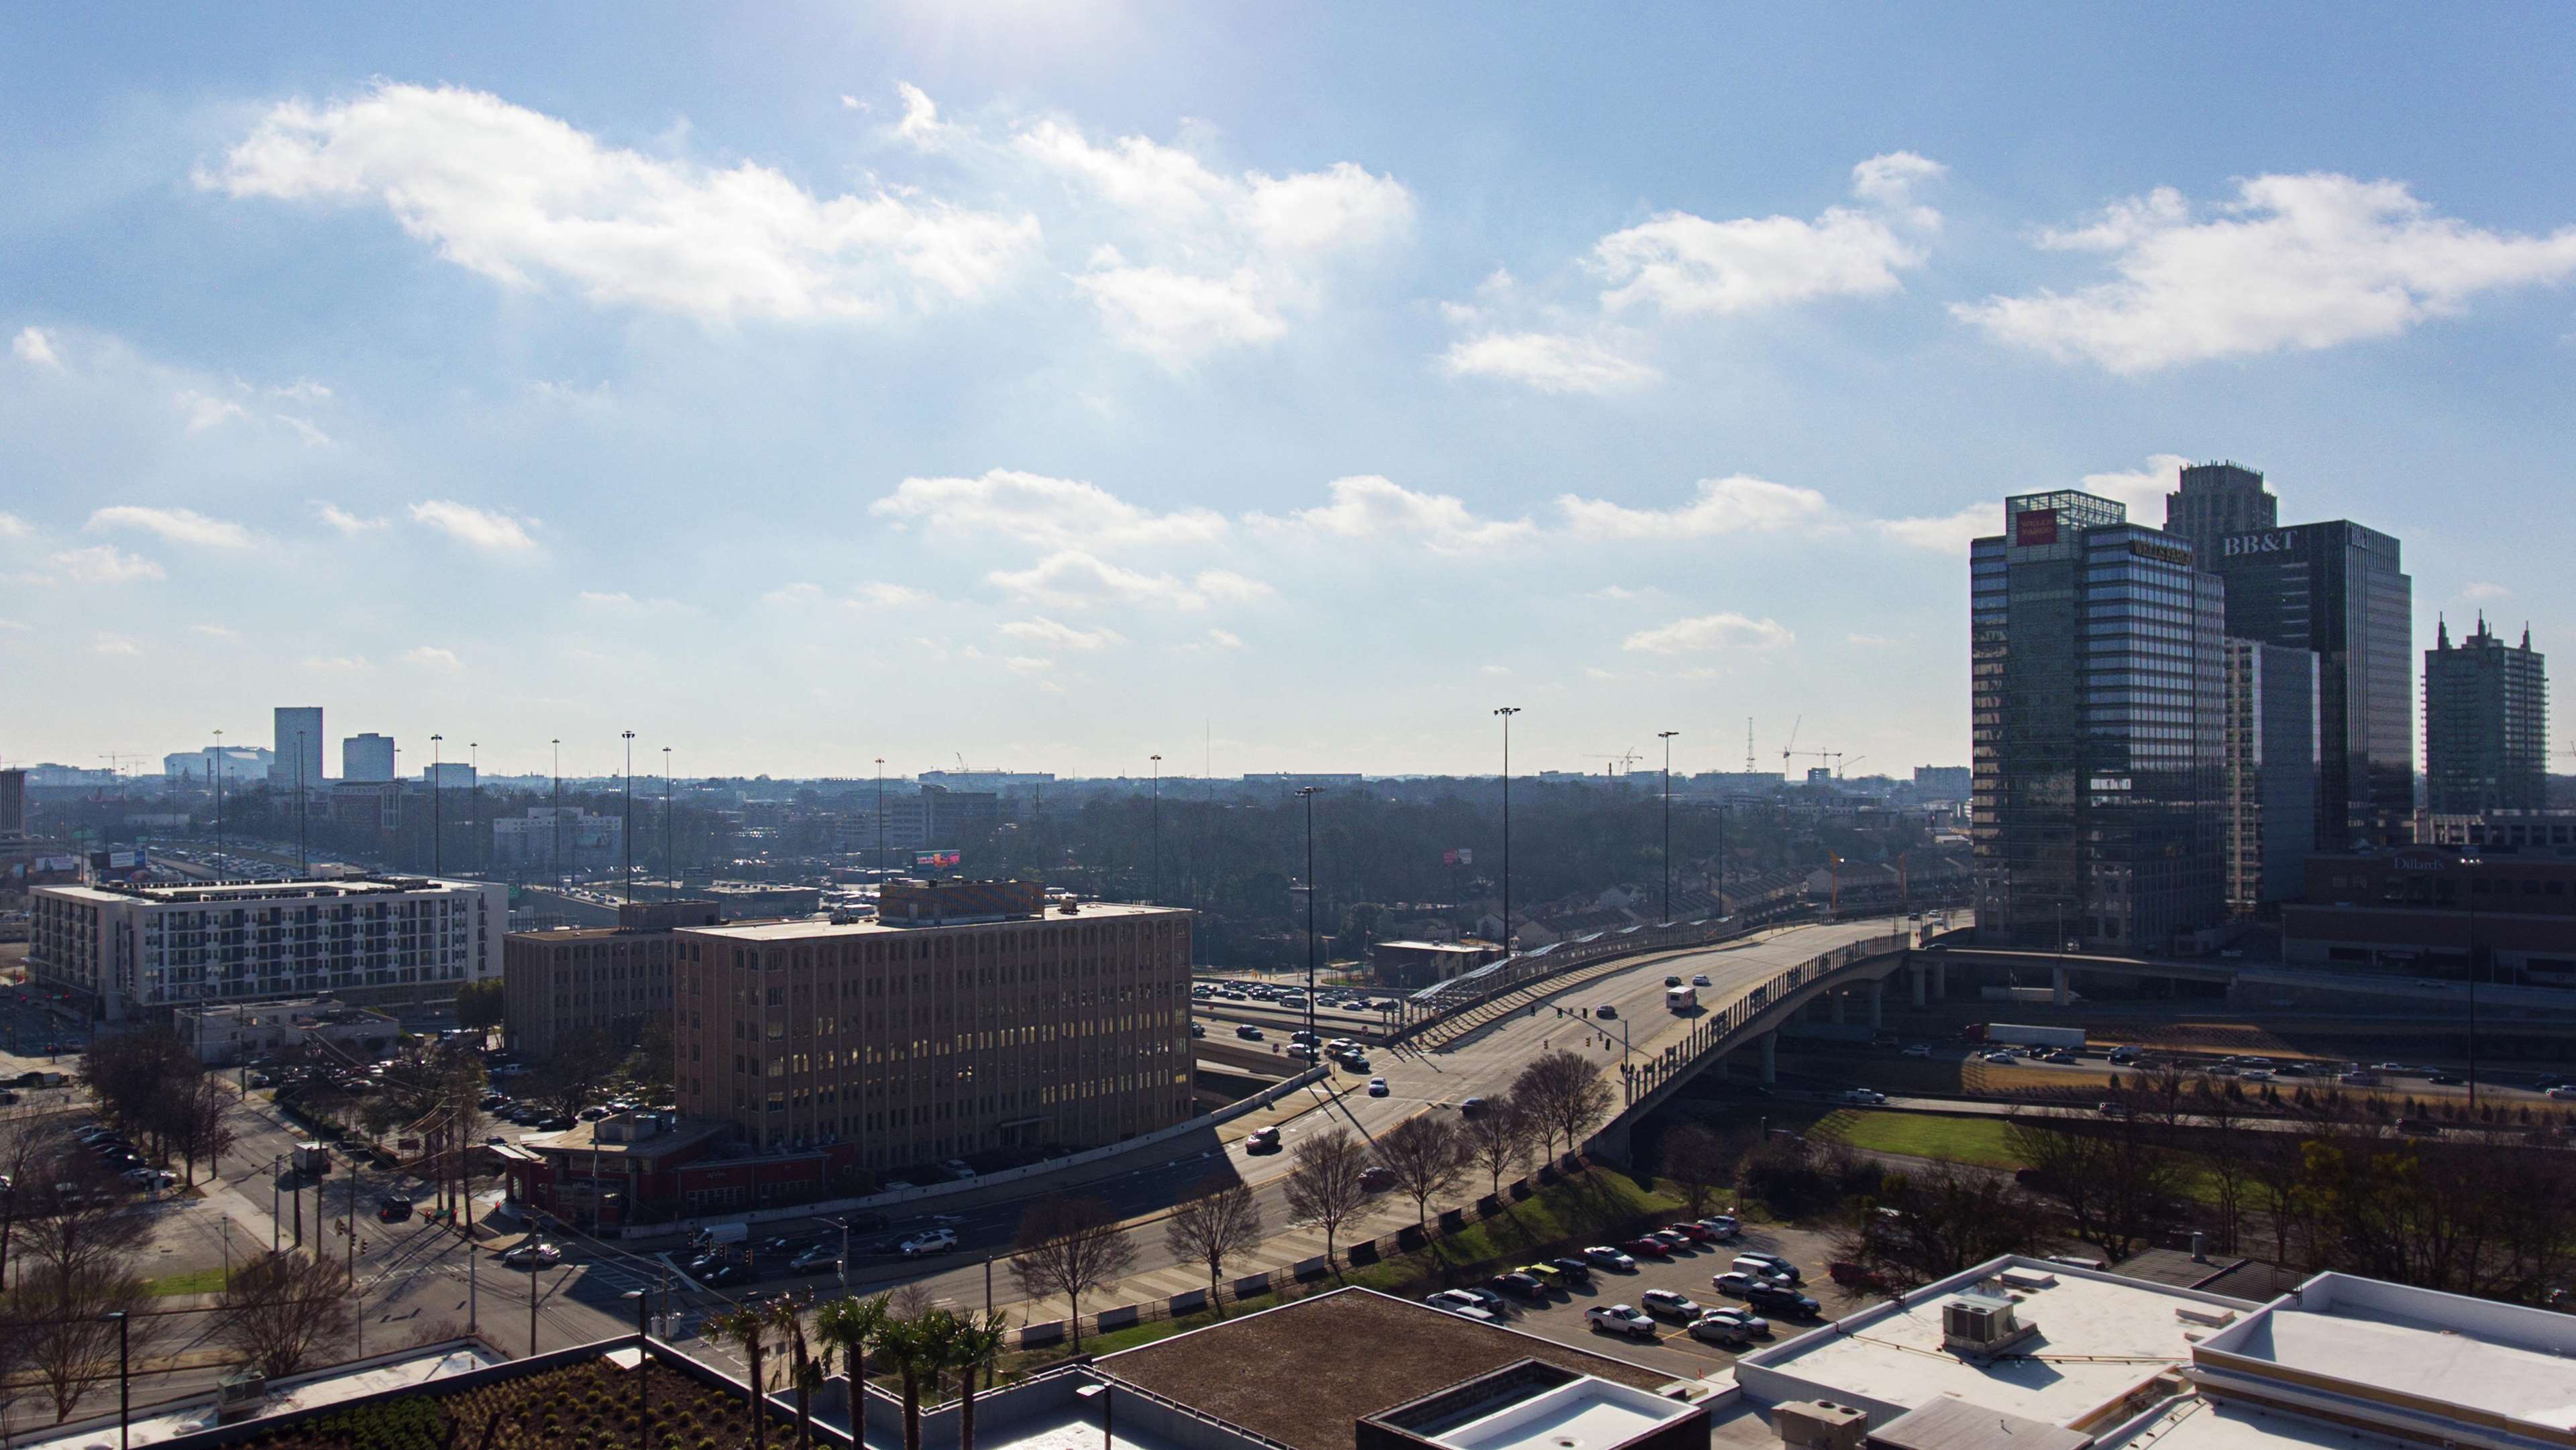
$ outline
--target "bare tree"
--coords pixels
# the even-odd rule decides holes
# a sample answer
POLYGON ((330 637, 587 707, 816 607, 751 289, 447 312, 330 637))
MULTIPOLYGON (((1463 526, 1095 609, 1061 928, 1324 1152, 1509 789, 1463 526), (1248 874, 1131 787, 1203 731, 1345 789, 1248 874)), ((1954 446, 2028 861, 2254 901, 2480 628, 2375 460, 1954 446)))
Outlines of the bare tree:
POLYGON ((1225 1262, 1256 1247, 1265 1233, 1263 1216, 1251 1187, 1221 1174, 1203 1181, 1194 1195, 1175 1208, 1165 1222, 1166 1245, 1178 1260, 1205 1264, 1209 1275, 1210 1300, 1222 1318, 1221 1281, 1225 1262))
POLYGON ((1508 1098, 1461 1122, 1463 1156, 1488 1173, 1491 1194, 1500 1198, 1502 1178, 1529 1159, 1537 1132, 1537 1121, 1516 1098, 1508 1098))
POLYGON ((120 1332, 127 1334, 129 1349, 141 1348, 151 1337, 155 1321, 139 1317, 150 1299, 142 1281, 112 1262, 90 1265, 67 1277, 48 1264, 26 1266, 9 1301, 11 1329, 59 1423, 68 1419, 95 1384, 99 1365, 116 1360, 120 1332))
POLYGON ((1130 1272, 1136 1259, 1133 1243, 1106 1202, 1096 1198, 1055 1197, 1037 1201, 1024 1214, 1009 1263, 1013 1277, 1023 1294, 1037 1300, 1061 1293, 1069 1303, 1072 1345, 1078 1352, 1081 1341, 1081 1296, 1109 1284, 1130 1272))
POLYGON ((1361 1141, 1347 1128, 1335 1127, 1301 1138, 1285 1181, 1286 1202, 1294 1223, 1314 1225, 1326 1235, 1327 1265, 1332 1266, 1336 1241, 1341 1228, 1364 1212, 1376 1195, 1367 1186, 1367 1153, 1361 1141))
POLYGON ((1833 1249, 1838 1259, 1858 1264, 1874 1278, 1892 1288, 1909 1288, 1952 1274, 2005 1253, 2039 1253, 2049 1244, 2048 1213, 2043 1205, 2004 1176, 1990 1171, 1948 1163, 1933 1163, 1920 1172, 1890 1174, 1883 1182, 1880 1194, 1855 1201, 1833 1249))
POLYGON ((1610 1111, 1615 1095, 1595 1064, 1579 1054, 1555 1049, 1531 1061, 1515 1079, 1510 1095, 1543 1124, 1549 1146, 1561 1135, 1570 1153, 1580 1145, 1586 1132, 1610 1111))
POLYGON ((66 1142, 49 1117, 23 1113, 0 1119, 0 1175, 11 1187, 0 1191, 0 1283, 5 1281, 12 1239, 21 1217, 46 1203, 45 1186, 57 1176, 54 1171, 66 1150, 66 1142))
POLYGON ((183 1157, 186 1184, 193 1187, 196 1165, 201 1161, 208 1163, 210 1174, 220 1176, 220 1159, 235 1147, 239 1137, 230 1116, 239 1099, 211 1075, 200 1074, 172 1103, 169 1113, 169 1145, 183 1157))
POLYGON ((149 1236, 150 1219, 125 1196, 124 1185, 78 1154, 59 1161, 60 1181, 17 1185, 25 1214, 22 1255, 47 1271, 59 1289, 86 1284, 131 1256, 149 1236))
POLYGON ((1687 1214, 1695 1218, 1705 1213, 1718 1190, 1734 1180, 1736 1157, 1717 1133, 1698 1123, 1685 1123, 1665 1133, 1661 1142, 1662 1171, 1682 1192, 1687 1214))
POLYGON ((1417 1204, 1417 1224, 1427 1226, 1427 1202, 1455 1187, 1466 1163, 1466 1149, 1456 1120, 1436 1114, 1425 1114, 1404 1120, 1378 1138, 1378 1151, 1384 1165, 1394 1177, 1396 1189, 1417 1204))
POLYGON ((335 1256, 314 1257, 296 1253, 262 1253, 234 1272, 222 1296, 214 1334, 249 1366, 274 1379, 292 1375, 316 1362, 318 1352, 337 1346, 349 1335, 353 1322, 348 1296, 350 1282, 335 1256))

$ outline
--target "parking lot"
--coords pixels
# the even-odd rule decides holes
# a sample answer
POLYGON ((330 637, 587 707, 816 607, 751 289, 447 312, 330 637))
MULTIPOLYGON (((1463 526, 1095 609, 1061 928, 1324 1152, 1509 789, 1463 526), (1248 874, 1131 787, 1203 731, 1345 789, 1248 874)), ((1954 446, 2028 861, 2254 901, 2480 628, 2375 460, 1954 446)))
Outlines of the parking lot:
POLYGON ((1779 1254, 1797 1264, 1805 1280, 1797 1287, 1821 1306, 1818 1318, 1801 1320, 1761 1310, 1753 1311, 1772 1322, 1772 1337, 1754 1341, 1754 1347, 1783 1340, 1843 1313, 1862 1301, 1830 1282, 1826 1269, 1830 1235, 1797 1229, 1750 1226, 1732 1243, 1696 1244, 1663 1260, 1637 1257, 1633 1272, 1595 1267, 1589 1284, 1572 1283, 1550 1291, 1543 1301, 1509 1299, 1502 1320, 1509 1328, 1671 1372, 1677 1377, 1705 1376, 1732 1364, 1737 1353, 1693 1338, 1678 1319, 1657 1319, 1655 1340, 1628 1338, 1592 1328, 1584 1312, 1595 1305, 1625 1304, 1641 1309, 1645 1290, 1660 1289, 1681 1293, 1705 1308, 1746 1308, 1743 1302, 1712 1289, 1711 1276, 1727 1271, 1736 1253, 1750 1250, 1779 1254))

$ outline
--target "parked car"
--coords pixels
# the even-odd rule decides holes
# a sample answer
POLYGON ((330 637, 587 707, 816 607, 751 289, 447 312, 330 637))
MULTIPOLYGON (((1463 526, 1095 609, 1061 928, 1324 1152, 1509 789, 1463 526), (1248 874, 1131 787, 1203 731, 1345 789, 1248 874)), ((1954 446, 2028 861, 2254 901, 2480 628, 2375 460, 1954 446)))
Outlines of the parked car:
POLYGON ((1472 1296, 1458 1290, 1444 1290, 1425 1296, 1424 1303, 1439 1310, 1482 1322, 1494 1322, 1496 1317, 1472 1296))
POLYGON ((952 1229, 938 1228, 911 1235, 898 1245, 898 1252, 907 1256, 915 1256, 950 1252, 958 1246, 958 1237, 952 1229))
POLYGON ((1864 1106, 1884 1104, 1887 1100, 1886 1094, 1864 1087, 1851 1087, 1838 1094, 1838 1100, 1844 1103, 1864 1106))
POLYGON ((1670 1248, 1662 1241, 1651 1236, 1640 1236, 1621 1245, 1627 1252, 1642 1258, 1666 1258, 1670 1256, 1670 1248))
POLYGON ((1377 1076, 1370 1079, 1367 1086, 1368 1095, 1375 1097, 1387 1097, 1390 1093, 1390 1089, 1386 1079, 1381 1076, 1377 1076))
POLYGON ((1731 1322, 1748 1335, 1755 1337, 1770 1337, 1771 1327, 1768 1321, 1745 1310, 1729 1306, 1708 1308, 1702 1316, 1703 1320, 1713 1319, 1731 1322))
POLYGON ((1561 1256, 1547 1260, 1547 1265, 1555 1269, 1562 1275, 1565 1282, 1574 1285, 1589 1285, 1592 1279, 1591 1266, 1579 1257, 1561 1256))
POLYGON ((1534 1279, 1550 1289, 1563 1288, 1566 1276, 1563 1271, 1552 1263, 1535 1263, 1522 1266, 1517 1272, 1534 1279))
POLYGON ((1709 1231, 1713 1239, 1720 1241, 1732 1239, 1740 1235, 1740 1227, 1737 1220, 1729 1215, 1719 1214, 1697 1220, 1698 1224, 1709 1231))
POLYGON ((1686 1220, 1667 1225, 1665 1231, 1679 1236, 1693 1243, 1714 1241, 1715 1235, 1712 1230, 1699 1222, 1686 1220))
POLYGON ((1791 1288, 1767 1283, 1755 1283, 1743 1296, 1748 1303, 1774 1312, 1807 1317, 1815 1316, 1820 1309, 1817 1301, 1791 1288))
POLYGON ((1752 1341, 1750 1336, 1732 1321, 1710 1316, 1692 1320, 1687 1326, 1687 1332, 1696 1340, 1732 1350, 1740 1350, 1750 1347, 1752 1341))
POLYGON ((1544 1281, 1526 1272, 1512 1271, 1495 1275, 1488 1281, 1492 1288, 1512 1297, 1530 1300, 1540 1300, 1546 1297, 1548 1287, 1544 1281))
POLYGON ((1719 1292, 1734 1297, 1744 1297, 1760 1281, 1756 1275, 1740 1270, 1731 1270, 1712 1275, 1711 1286, 1719 1292))
POLYGON ((1669 1229, 1649 1230, 1644 1236, 1665 1245, 1667 1252, 1674 1253, 1682 1252, 1690 1248, 1692 1242, 1687 1236, 1669 1229))
POLYGON ((1648 1289, 1640 1296, 1640 1304, 1645 1312, 1653 1316, 1687 1323, 1700 1317, 1703 1310, 1697 1302, 1676 1291, 1660 1289, 1648 1289))
POLYGON ((1635 1271, 1636 1261, 1629 1255, 1614 1247, 1597 1245, 1586 1248, 1582 1256, 1593 1265, 1625 1271, 1635 1271))
POLYGON ((1755 1251, 1743 1251, 1736 1256, 1731 1267, 1743 1271, 1785 1279, 1792 1284, 1801 1282, 1802 1276, 1796 1264, 1778 1255, 1755 1251))
POLYGON ((1585 1316, 1589 1327, 1595 1331, 1612 1333, 1633 1338, 1658 1338, 1658 1332, 1653 1320, 1627 1304, 1594 1305, 1587 1309, 1585 1316))

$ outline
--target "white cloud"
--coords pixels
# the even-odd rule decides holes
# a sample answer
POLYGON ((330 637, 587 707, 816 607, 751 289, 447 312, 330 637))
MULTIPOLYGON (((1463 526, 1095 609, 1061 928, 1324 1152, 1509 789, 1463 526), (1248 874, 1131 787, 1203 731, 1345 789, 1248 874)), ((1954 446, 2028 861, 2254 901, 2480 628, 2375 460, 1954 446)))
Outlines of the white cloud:
POLYGON ((1122 246, 1101 246, 1073 281, 1094 305, 1114 341, 1178 370, 1220 350, 1268 345, 1289 331, 1290 317, 1319 307, 1333 267, 1398 242, 1411 231, 1413 198, 1399 182, 1346 161, 1315 171, 1275 177, 1259 171, 1220 174, 1190 152, 1135 135, 1096 145, 1071 125, 1048 119, 1023 128, 1012 140, 1015 153, 1111 209, 1122 246))
POLYGON ((540 547, 521 521, 508 515, 449 500, 430 500, 411 504, 409 512, 414 521, 441 530, 459 542, 485 552, 499 554, 531 554, 540 547))
POLYGON ((1872 157, 1853 168, 1853 191, 1877 210, 1829 207, 1813 222, 1783 215, 1715 221, 1676 211, 1605 237, 1594 247, 1590 265, 1610 284, 1600 301, 1612 311, 1650 303, 1671 315, 1732 314, 1828 296, 1871 296, 1902 290, 1898 272, 1922 265, 1922 253, 1897 227, 1930 230, 1940 222, 1936 210, 1910 204, 1911 187, 1942 172, 1940 165, 1906 152, 1872 157))
POLYGON ((1569 531, 1581 537, 1620 540, 1702 538, 1748 532, 1766 532, 1822 521, 1828 512, 1825 496, 1815 490, 1776 483, 1744 475, 1698 480, 1695 500, 1671 510, 1635 509, 1606 500, 1564 495, 1557 500, 1569 531))
POLYGON ((988 580, 1007 591, 1053 607, 1078 608, 1104 603, 1159 604, 1194 612, 1214 602, 1235 602, 1274 593, 1267 584, 1226 571, 1206 570, 1185 581, 1168 574, 1150 574, 1109 564, 1077 549, 1054 553, 1025 571, 991 571, 988 580))
POLYGON ((1847 642, 1854 646, 1864 648, 1884 648, 1900 643, 1896 637, 1865 633, 1848 633, 1845 637, 1847 642))
POLYGON ((237 641, 240 637, 238 632, 226 626, 210 623, 199 623, 191 626, 192 632, 211 638, 227 641, 237 641))
POLYGON ((352 535, 388 527, 390 521, 382 517, 363 517, 352 514, 327 501, 315 501, 317 509, 326 524, 344 535, 352 535))
POLYGON ((2176 454, 2151 454, 2143 469, 2086 474, 2078 482, 2082 490, 2126 505, 2129 520, 2157 527, 2162 526, 2167 494, 2180 488, 2180 471, 2189 461, 2176 454))
POLYGON ((2484 600, 2508 597, 2512 591, 2506 586, 2497 583, 2482 581, 2477 581, 2466 584, 2461 591, 2463 597, 2474 600, 2484 600))
POLYGON ((45 329, 31 325, 24 328, 12 337, 11 352, 19 359, 30 364, 59 369, 62 365, 58 355, 52 345, 51 336, 45 329))
POLYGON ((34 529, 23 518, 6 512, 0 512, 0 540, 22 539, 30 536, 34 529))
POLYGON ((362 656, 311 656, 301 662, 303 668, 314 671, 337 673, 358 673, 372 669, 370 662, 362 656))
POLYGON ((273 396, 309 405, 330 400, 335 394, 328 385, 308 379, 299 379, 292 383, 268 387, 267 392, 273 396))
POLYGON ((1282 517, 1254 514, 1246 521, 1267 530, 1304 532, 1342 538, 1372 539, 1398 536, 1419 541, 1432 552, 1448 554, 1502 547, 1527 540, 1537 532, 1531 520, 1495 520, 1479 518, 1455 495, 1415 492, 1378 475, 1338 478, 1327 485, 1332 501, 1282 517))
POLYGON ((1007 622, 999 627, 999 633, 1012 638, 1039 644, 1085 651, 1093 651, 1126 642, 1122 636, 1107 628, 1085 631, 1042 616, 1028 620, 1007 622))
POLYGON ((1522 383, 1545 392, 1599 394, 1627 391, 1661 379, 1657 369, 1626 356, 1596 339, 1560 333, 1526 331, 1487 333, 1453 343, 1442 356, 1442 367, 1453 376, 1482 376, 1522 383))
POLYGON ((1238 636, 1226 630, 1212 628, 1207 633, 1207 640, 1219 649, 1237 650, 1245 647, 1244 641, 1238 636))
POLYGON ((102 656, 119 657, 139 657, 143 652, 136 642, 124 636, 100 632, 94 637, 93 652, 102 656))
MULTIPOLYGON (((897 88, 903 107, 903 114, 896 128, 898 134, 907 141, 926 150, 935 147, 950 128, 938 120, 936 104, 922 90, 908 83, 898 83, 897 88)), ((844 96, 845 104, 853 103, 854 98, 844 96)))
POLYGON ((1683 619, 1629 635, 1623 643, 1624 650, 1665 654, 1726 649, 1771 649, 1794 643, 1794 633, 1770 618, 1756 620, 1735 612, 1722 612, 1683 619))
POLYGON ((0 633, 25 633, 32 632, 32 627, 21 621, 4 618, 0 618, 0 633))
POLYGON ((871 581, 855 586, 844 602, 854 608, 878 607, 887 608, 915 607, 935 602, 933 595, 921 589, 885 581, 871 581))
POLYGON ((91 530, 116 529, 140 529, 172 542, 219 548, 246 548, 252 540, 248 531, 236 523, 211 518, 187 509, 166 509, 142 506, 124 505, 95 509, 86 525, 91 530))
POLYGON ((1639 590, 1617 585, 1605 585, 1586 593, 1583 597, 1608 602, 1631 602, 1645 599, 1657 591, 1649 590, 1639 590))
POLYGON ((1952 313, 1998 339, 2064 361, 2087 360, 2118 373, 2135 373, 2219 357, 2324 348, 2358 340, 2394 336, 2427 319, 2458 314, 2479 292, 2563 280, 2576 274, 2576 226, 2537 237, 2483 230, 2437 214, 2400 182, 2309 172, 2240 179, 2234 197, 2198 215, 2179 191, 2169 188, 2115 202, 2090 226, 2041 234, 2043 248, 2104 253, 2116 278, 2066 294, 2050 291, 1952 305, 1952 313))
POLYGON ((235 419, 246 419, 251 415, 239 403, 193 390, 185 390, 179 394, 178 401, 187 413, 187 428, 191 433, 204 431, 235 419))
POLYGON ((333 443, 332 438, 316 425, 304 418, 288 414, 281 413, 272 415, 276 421, 283 423, 295 431, 308 447, 326 447, 333 443))
POLYGON ((917 520, 935 528, 971 535, 1000 535, 1054 547, 1203 543, 1221 536, 1228 526, 1222 516, 1201 508, 1159 514, 1126 502, 1091 482, 1061 479, 1011 469, 994 469, 979 477, 907 478, 891 494, 870 504, 870 514, 901 520, 917 520))
MULTIPOLYGON (((576 597, 576 603, 586 609, 601 613, 635 617, 695 613, 695 606, 667 597, 638 597, 626 591, 580 591, 576 597)), ((764 597, 775 603, 787 590, 781 590, 764 597)), ((814 590, 812 585, 790 585, 788 589, 814 590)))
POLYGON ((1022 656, 1014 656, 1005 660, 1005 667, 1017 673, 1030 674, 1042 672, 1053 668, 1055 661, 1045 658, 1022 656))
POLYGON ((53 553, 48 560, 50 565, 78 584, 118 584, 147 579, 165 578, 163 568, 151 559, 122 552, 112 546, 101 545, 53 553))
MULTIPOLYGON (((765 592, 762 596, 762 602, 774 606, 810 605, 820 601, 824 592, 819 585, 799 580, 765 592)), ((584 599, 593 597, 585 594, 584 599)), ((628 598, 620 594, 619 598, 628 598)))
POLYGON ((818 197, 776 170, 747 161, 722 170, 609 146, 565 122, 476 90, 383 83, 356 99, 320 107, 299 100, 277 104, 198 184, 234 196, 381 203, 408 232, 457 265, 513 287, 556 278, 598 303, 653 308, 720 322, 740 318, 855 319, 988 297, 1040 249, 1037 220, 975 211, 905 191, 818 197))
POLYGON ((1973 539, 2000 534, 2004 521, 2000 502, 1970 505, 1951 515, 1900 518, 1874 521, 1873 527, 1884 536, 1905 546, 1965 554, 1973 539))
POLYGON ((422 645, 404 653, 401 658, 407 663, 416 667, 453 670, 462 666, 459 657, 452 651, 442 647, 422 645))

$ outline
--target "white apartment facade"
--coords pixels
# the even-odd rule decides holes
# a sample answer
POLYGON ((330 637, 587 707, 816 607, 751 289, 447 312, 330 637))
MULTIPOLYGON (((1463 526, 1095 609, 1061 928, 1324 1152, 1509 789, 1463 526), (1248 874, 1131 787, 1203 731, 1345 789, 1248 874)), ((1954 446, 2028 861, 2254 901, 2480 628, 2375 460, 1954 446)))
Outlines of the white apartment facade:
POLYGON ((464 983, 500 975, 508 889, 502 884, 406 877, 363 877, 348 880, 167 886, 67 886, 30 891, 31 943, 27 963, 32 980, 79 995, 101 1020, 118 1021, 200 1004, 327 996, 353 1001, 442 998, 464 983))

